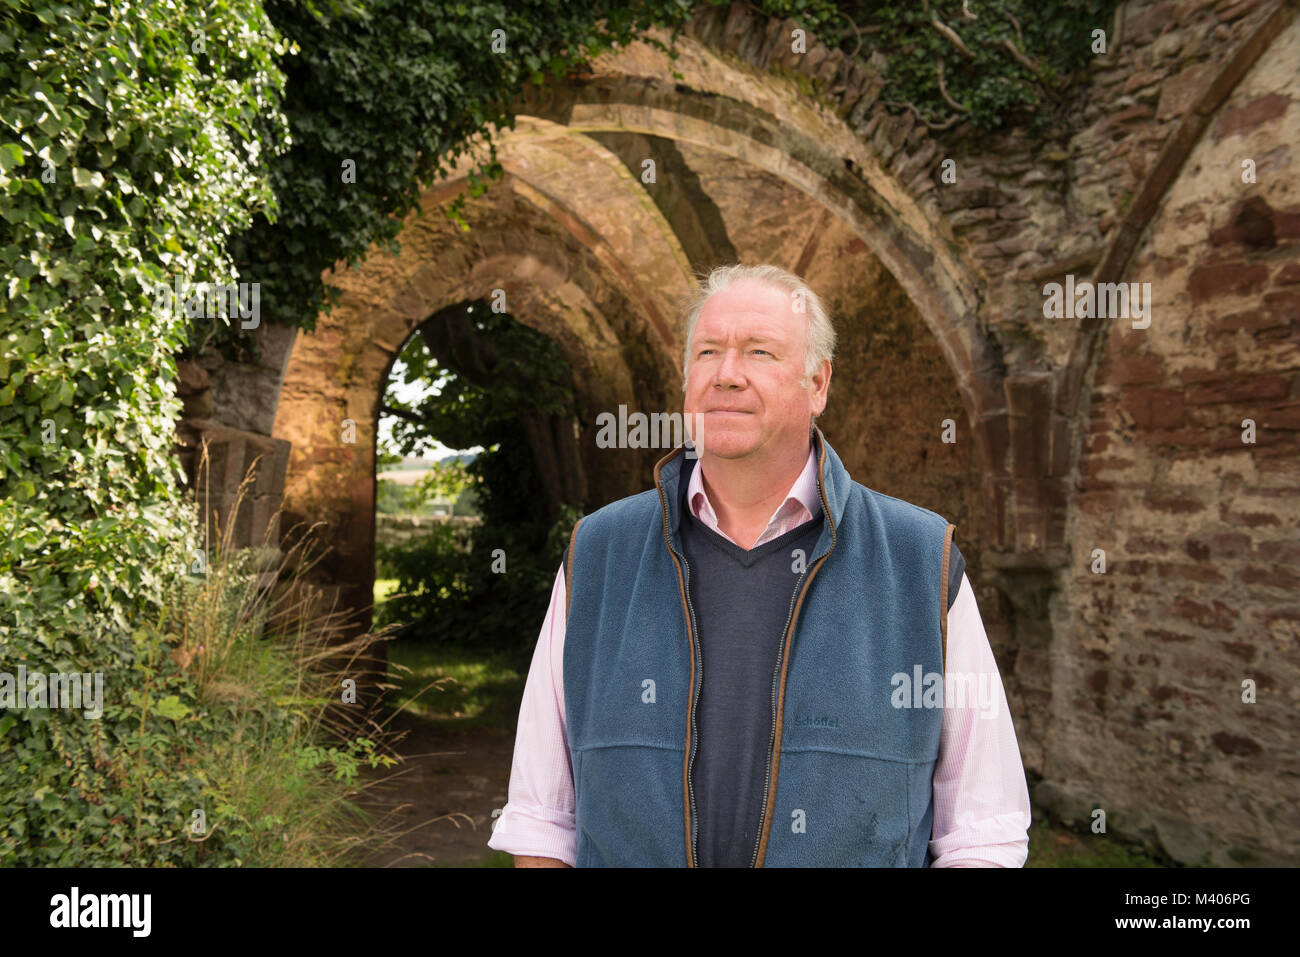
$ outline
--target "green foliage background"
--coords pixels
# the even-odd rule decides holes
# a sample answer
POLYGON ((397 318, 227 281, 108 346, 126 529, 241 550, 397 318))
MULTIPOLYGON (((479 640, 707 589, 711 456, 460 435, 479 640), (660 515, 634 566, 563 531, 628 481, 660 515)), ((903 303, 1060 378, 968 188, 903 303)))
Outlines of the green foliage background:
POLYGON ((402 382, 427 386, 422 400, 404 403, 389 395, 385 405, 406 413, 393 427, 394 444, 402 454, 413 454, 433 439, 452 448, 485 447, 463 471, 472 482, 481 525, 436 525, 429 534, 401 544, 380 548, 378 557, 383 576, 398 579, 398 593, 382 605, 380 622, 405 622, 402 639, 431 641, 526 656, 536 638, 520 622, 539 621, 545 611, 559 560, 580 510, 573 502, 553 525, 539 518, 538 504, 544 497, 520 414, 527 409, 571 420, 577 413, 572 371, 557 342, 482 302, 467 304, 475 333, 493 346, 492 382, 482 383, 433 359, 419 335, 412 336, 400 355, 402 382))
MULTIPOLYGON (((278 107, 283 79, 276 62, 287 50, 255 0, 195 3, 57 4, 9 0, 0 10, 0 252, 7 284, 0 302, 0 585, 7 602, 0 616, 0 647, 6 672, 103 672, 109 707, 99 722, 61 711, 14 710, 0 718, 0 864, 93 864, 124 860, 124 844, 109 840, 110 824, 127 810, 112 758, 131 740, 136 756, 150 754, 177 731, 165 708, 127 718, 131 703, 191 695, 144 625, 159 616, 168 585, 185 573, 196 538, 192 518, 183 504, 172 448, 176 414, 174 356, 189 334, 179 314, 152 309, 158 284, 229 280, 235 273, 224 242, 252 221, 254 210, 275 211, 264 162, 286 144, 286 125, 278 107)), ((189 787, 182 772, 153 789, 146 758, 129 811, 163 830, 182 821, 170 812, 189 787)))
POLYGON ((773 16, 790 17, 828 46, 865 60, 875 55, 888 83, 880 95, 898 113, 909 103, 930 124, 946 125, 950 119, 968 120, 978 130, 992 130, 1014 123, 1025 123, 1033 133, 1044 135, 1059 119, 1060 110, 1077 76, 1093 58, 1093 31, 1101 29, 1109 36, 1117 0, 1054 0, 1038 3, 1013 0, 921 0, 909 3, 893 0, 757 0, 755 8, 773 16), (961 45, 935 26, 936 22, 955 34, 961 45), (942 94, 939 64, 943 70, 943 87, 957 108, 942 94))
MULTIPOLYGON (((283 64, 288 77, 284 105, 292 126, 293 148, 272 169, 272 184, 282 206, 279 218, 259 217, 230 244, 243 272, 262 281, 263 305, 272 320, 313 328, 318 310, 334 298, 320 275, 337 263, 358 264, 375 241, 396 249, 403 218, 417 207, 422 185, 436 181, 466 153, 476 157, 471 196, 500 174, 491 134, 514 123, 507 107, 527 81, 542 83, 603 50, 628 42, 653 23, 680 24, 690 5, 682 0, 639 0, 574 4, 563 0, 457 3, 440 0, 374 0, 316 9, 295 0, 265 0, 266 12, 279 30, 298 45, 302 53, 283 64), (355 162, 356 183, 343 182, 343 161, 355 162), (494 52, 494 31, 504 31, 502 52, 494 52)), ((233 349, 252 345, 236 333, 233 349)), ((458 217, 463 196, 448 211, 458 217)))

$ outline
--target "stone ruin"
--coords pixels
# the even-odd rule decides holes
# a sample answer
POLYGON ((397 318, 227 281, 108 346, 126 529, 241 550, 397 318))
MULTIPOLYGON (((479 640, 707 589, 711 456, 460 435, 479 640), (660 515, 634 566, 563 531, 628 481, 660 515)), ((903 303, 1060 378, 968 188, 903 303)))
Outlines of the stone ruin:
POLYGON ((1037 808, 1085 826, 1103 808, 1109 832, 1162 850, 1180 863, 1300 864, 1296 684, 1300 627, 1300 468, 1300 104, 1300 29, 1293 2, 1130 0, 1106 26, 1110 42, 1062 119, 1069 135, 1047 143, 1015 128, 973 138, 935 129, 886 107, 874 67, 812 42, 805 54, 790 53, 790 22, 767 19, 741 3, 709 10, 690 23, 674 63, 645 43, 602 56, 584 73, 522 96, 517 126, 498 137, 505 176, 466 208, 471 231, 457 230, 437 210, 463 188, 465 168, 427 192, 401 235, 401 255, 375 250, 360 269, 330 276, 345 295, 310 335, 264 321, 256 364, 205 356, 181 369, 184 448, 208 437, 215 467, 204 490, 215 507, 226 509, 248 463, 262 456, 240 540, 255 545, 298 522, 322 522, 334 552, 318 569, 319 583, 352 608, 370 605, 374 553, 375 427, 388 373, 403 344, 441 310, 503 291, 513 316, 559 341, 573 366, 582 415, 574 433, 587 509, 646 488, 658 450, 599 450, 590 438, 602 410, 680 410, 682 324, 678 306, 698 271, 725 261, 776 262, 804 276, 829 304, 841 341, 822 427, 858 482, 936 510, 953 521, 1006 689, 1037 808), (1044 315, 1048 284, 1139 283, 1149 294, 1147 318, 1044 315), (1253 682, 1258 701, 1243 704, 1243 682, 1253 682))

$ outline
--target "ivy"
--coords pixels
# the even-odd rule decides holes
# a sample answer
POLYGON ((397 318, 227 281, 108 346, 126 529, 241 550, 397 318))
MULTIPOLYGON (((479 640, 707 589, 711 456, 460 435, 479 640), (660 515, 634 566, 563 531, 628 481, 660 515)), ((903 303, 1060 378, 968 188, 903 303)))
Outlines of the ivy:
POLYGON ((852 2, 757 0, 756 9, 774 17, 791 17, 821 42, 882 69, 887 84, 880 97, 895 112, 910 110, 933 129, 947 129, 964 120, 988 132, 1013 123, 1026 123, 1037 134, 1050 127, 1075 78, 1093 56, 1094 30, 1108 31, 1118 0, 1056 0, 1032 4, 1019 0, 922 0, 908 3, 856 0, 852 2))
POLYGON ((158 650, 158 639, 141 640, 137 622, 156 619, 169 583, 183 572, 196 537, 174 459, 175 356, 191 332, 177 310, 155 308, 159 285, 235 279, 225 241, 275 205, 264 162, 287 143, 287 127, 277 107, 283 79, 276 62, 289 51, 255 0, 209 0, 173 3, 7 0, 0 10, 0 315, 0 655, 6 672, 104 673, 108 701, 101 721, 34 708, 6 713, 0 741, 0 861, 48 864, 122 861, 126 845, 102 830, 136 812, 155 821, 186 787, 183 774, 167 776, 166 752, 188 707, 184 681, 140 664, 158 650), (114 778, 114 753, 129 745, 142 764, 140 779, 114 778), (150 719, 138 723, 129 702, 155 702, 150 719))
MULTIPOLYGON (((272 320, 314 329, 316 314, 338 298, 320 276, 338 264, 359 265, 373 242, 394 250, 404 217, 416 209, 421 193, 467 155, 474 158, 469 191, 450 204, 446 213, 461 222, 463 202, 502 174, 492 137, 515 122, 508 108, 527 82, 546 83, 603 51, 631 41, 652 24, 681 25, 690 9, 686 0, 640 0, 575 4, 561 0, 513 0, 509 2, 447 3, 442 0, 378 0, 314 9, 293 0, 267 0, 265 9, 279 31, 295 42, 298 52, 280 61, 287 78, 284 106, 292 131, 293 147, 272 166, 271 178, 280 209, 279 218, 259 217, 229 245, 242 273, 261 283, 263 308, 272 320)), ((253 348, 249 336, 217 330, 231 355, 253 348)))

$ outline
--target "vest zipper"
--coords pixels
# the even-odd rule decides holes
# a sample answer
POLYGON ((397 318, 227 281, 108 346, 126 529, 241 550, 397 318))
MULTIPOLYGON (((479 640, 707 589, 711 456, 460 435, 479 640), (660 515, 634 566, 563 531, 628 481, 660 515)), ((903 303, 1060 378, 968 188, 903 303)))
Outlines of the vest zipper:
MULTIPOLYGON (((677 567, 681 596, 688 615, 688 640, 696 673, 688 715, 686 777, 688 796, 688 819, 686 823, 689 830, 688 867, 698 867, 697 843, 698 821, 691 775, 696 747, 696 706, 702 681, 702 664, 695 641, 695 617, 688 593, 689 563, 671 545, 667 502, 658 472, 671 454, 655 466, 655 481, 661 502, 665 543, 677 567)), ((834 520, 824 490, 825 445, 818 459, 818 490, 832 535, 831 547, 805 575, 802 591, 796 590, 774 673, 773 692, 773 720, 767 767, 767 773, 758 839, 750 866, 755 867, 765 838, 770 832, 771 822, 767 820, 768 799, 774 784, 773 764, 775 760, 778 712, 783 711, 784 694, 782 689, 779 705, 777 699, 778 680, 782 673, 782 664, 802 600, 814 577, 834 549, 837 537, 834 520)))
MULTIPOLYGON (((687 767, 687 780, 690 802, 691 824, 691 859, 693 867, 698 867, 698 818, 693 787, 693 761, 698 748, 698 737, 694 732, 697 721, 697 709, 702 681, 702 655, 693 639, 691 643, 692 653, 698 660, 697 677, 690 709, 690 721, 689 726, 691 736, 687 767)), ((685 567, 685 583, 683 588, 690 617, 691 626, 690 635, 698 633, 694 611, 689 596, 689 563, 682 554, 681 559, 685 567)))
POLYGON ((665 542, 677 566, 679 585, 683 604, 687 612, 688 641, 695 673, 688 712, 687 733, 687 758, 685 775, 688 794, 687 828, 689 832, 688 843, 688 867, 698 867, 697 846, 698 820, 691 774, 697 744, 695 732, 696 710, 702 678, 702 663, 694 637, 697 630, 694 611, 688 594, 689 562, 672 547, 669 532, 667 504, 662 487, 656 473, 656 485, 660 494, 665 542))
POLYGON ((825 516, 830 525, 832 540, 830 548, 806 573, 806 578, 801 576, 802 588, 798 587, 792 599, 791 609, 774 673, 772 727, 759 832, 750 866, 756 868, 760 852, 766 839, 770 834, 771 822, 768 818, 769 798, 779 775, 779 765, 774 769, 776 754, 778 712, 784 713, 784 687, 781 681, 780 699, 778 708, 778 679, 784 677, 783 664, 803 598, 811 584, 812 580, 835 548, 837 536, 833 517, 824 491, 823 478, 825 451, 824 445, 818 463, 818 488, 825 516))
POLYGON ((778 684, 784 652, 785 639, 790 630, 797 598, 807 573, 801 574, 795 593, 792 596, 786 625, 783 630, 783 639, 778 651, 778 655, 773 677, 771 698, 772 704, 772 730, 769 746, 768 762, 765 768, 763 800, 760 816, 760 823, 750 867, 755 866, 762 837, 770 786, 771 766, 775 749, 778 684))

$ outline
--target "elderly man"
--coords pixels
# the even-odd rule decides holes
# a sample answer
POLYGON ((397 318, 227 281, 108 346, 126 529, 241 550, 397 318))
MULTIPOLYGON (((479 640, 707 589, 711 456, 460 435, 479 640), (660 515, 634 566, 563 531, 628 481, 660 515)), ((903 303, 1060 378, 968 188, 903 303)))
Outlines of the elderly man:
POLYGON ((987 866, 1020 867, 1026 860, 1030 811, 1025 776, 1001 682, 950 524, 939 515, 856 484, 813 421, 826 406, 835 334, 821 301, 798 277, 772 266, 727 266, 712 271, 687 315, 684 389, 687 420, 699 422, 695 458, 679 447, 654 466, 655 489, 611 503, 578 522, 558 573, 522 700, 507 804, 488 844, 516 855, 516 866, 987 866))

